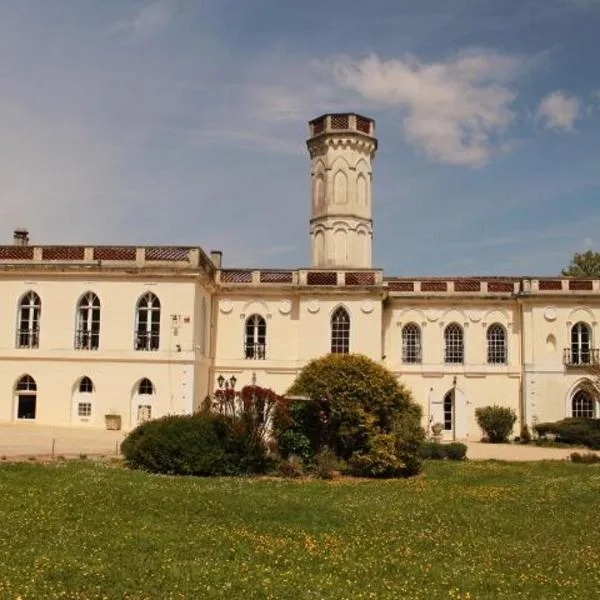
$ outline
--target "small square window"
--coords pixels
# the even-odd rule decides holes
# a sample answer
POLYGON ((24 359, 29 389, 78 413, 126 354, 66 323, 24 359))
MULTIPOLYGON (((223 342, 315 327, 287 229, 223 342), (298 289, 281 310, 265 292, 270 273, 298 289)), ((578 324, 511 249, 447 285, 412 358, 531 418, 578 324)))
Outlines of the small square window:
POLYGON ((78 405, 78 416, 81 417, 90 417, 91 415, 92 408, 92 404, 88 402, 80 402, 78 405))

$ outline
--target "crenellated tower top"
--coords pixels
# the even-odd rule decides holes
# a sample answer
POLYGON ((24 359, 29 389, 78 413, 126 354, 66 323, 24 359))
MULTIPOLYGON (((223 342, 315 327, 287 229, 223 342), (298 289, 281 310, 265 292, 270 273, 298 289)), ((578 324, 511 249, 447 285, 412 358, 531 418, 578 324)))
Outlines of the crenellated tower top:
POLYGON ((372 163, 377 147, 377 141, 374 135, 375 124, 372 119, 353 113, 325 114, 309 122, 311 137, 306 142, 312 161, 311 179, 312 187, 312 204, 310 228, 313 267, 337 267, 372 268, 372 163))

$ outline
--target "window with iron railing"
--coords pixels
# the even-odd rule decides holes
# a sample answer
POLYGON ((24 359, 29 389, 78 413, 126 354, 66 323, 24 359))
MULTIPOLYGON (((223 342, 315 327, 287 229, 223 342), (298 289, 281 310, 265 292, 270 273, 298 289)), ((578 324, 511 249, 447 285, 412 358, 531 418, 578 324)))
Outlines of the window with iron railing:
POLYGON ((445 363, 450 364, 464 364, 464 336, 463 329, 456 323, 452 323, 447 326, 444 332, 445 351, 444 356, 445 363))
POLYGON ((16 342, 17 348, 39 348, 39 343, 40 322, 41 308, 41 301, 38 295, 32 291, 28 291, 21 299, 19 303, 18 314, 18 321, 16 342))
POLYGON ((503 326, 497 323, 490 325, 487 331, 487 360, 488 364, 507 364, 507 353, 506 332, 503 326))
POLYGON ((100 302, 98 297, 92 292, 88 292, 79 300, 77 308, 77 325, 75 333, 75 349, 82 350, 96 350, 99 348, 100 334, 100 302))
POLYGON ((135 350, 142 351, 153 351, 159 349, 160 339, 160 322, 161 308, 159 299, 153 293, 149 292, 139 299, 136 312, 136 324, 134 346, 135 350))
POLYGON ((421 352, 421 330, 415 323, 409 323, 402 328, 402 360, 404 363, 413 364, 420 363, 422 359, 421 352))
POLYGON ((258 314, 254 314, 247 318, 245 323, 244 344, 244 353, 245 359, 256 360, 265 360, 266 356, 266 322, 264 318, 258 314))

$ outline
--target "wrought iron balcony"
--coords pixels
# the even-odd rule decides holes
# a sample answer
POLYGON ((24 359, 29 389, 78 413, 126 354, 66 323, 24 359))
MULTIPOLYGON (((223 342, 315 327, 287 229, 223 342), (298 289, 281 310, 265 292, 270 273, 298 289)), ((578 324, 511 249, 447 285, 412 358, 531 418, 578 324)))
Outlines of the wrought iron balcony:
POLYGON ((135 339, 135 350, 142 351, 154 351, 159 349, 159 332, 136 332, 135 339))
POLYGON ((34 328, 32 329, 17 329, 17 335, 16 344, 18 348, 27 348, 31 349, 39 347, 39 328, 34 328))
POLYGON ((255 360, 265 360, 266 356, 266 343, 245 343, 245 358, 255 360))
POLYGON ((99 331, 92 331, 85 329, 77 329, 75 335, 75 349, 82 350, 97 350, 99 347, 99 331))
POLYGON ((600 349, 596 348, 580 348, 575 347, 571 348, 565 348, 563 354, 563 362, 566 367, 579 367, 583 368, 600 364, 600 349))

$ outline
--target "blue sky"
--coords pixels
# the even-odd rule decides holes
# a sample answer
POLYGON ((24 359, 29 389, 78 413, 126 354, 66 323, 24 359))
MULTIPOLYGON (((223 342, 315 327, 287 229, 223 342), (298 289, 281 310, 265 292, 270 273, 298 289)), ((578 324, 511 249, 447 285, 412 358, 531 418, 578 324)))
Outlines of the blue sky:
POLYGON ((0 0, 0 237, 9 242, 14 226, 28 227, 33 243, 106 243, 192 245, 223 249, 225 266, 301 267, 309 265, 309 158, 305 148, 308 120, 326 111, 358 111, 375 118, 380 145, 374 168, 374 263, 389 275, 556 274, 575 252, 600 247, 600 0, 330 0, 326 3, 309 0, 0 0))

